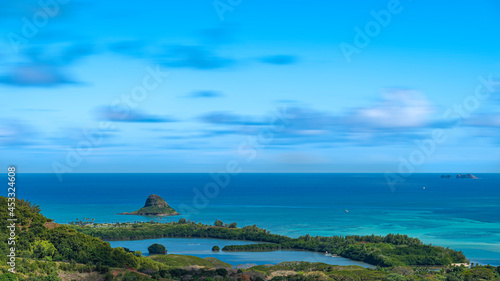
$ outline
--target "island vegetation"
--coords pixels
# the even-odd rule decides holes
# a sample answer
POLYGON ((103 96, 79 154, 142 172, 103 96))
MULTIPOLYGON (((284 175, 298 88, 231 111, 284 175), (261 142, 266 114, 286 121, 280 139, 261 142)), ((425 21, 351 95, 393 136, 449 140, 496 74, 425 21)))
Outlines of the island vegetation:
MULTIPOLYGON (((9 272, 10 266, 7 259, 13 245, 8 244, 9 233, 0 231, 0 281, 56 281, 85 280, 108 281, 132 281, 155 280, 211 281, 215 280, 230 281, 299 280, 303 281, 316 280, 334 281, 336 280, 351 281, 430 280, 450 281, 457 280, 469 281, 480 280, 494 281, 500 278, 500 267, 474 265, 470 268, 450 265, 432 270, 424 266, 396 266, 368 269, 357 266, 338 266, 321 263, 295 262, 287 262, 274 265, 262 265, 239 269, 214 258, 202 258, 185 255, 153 255, 148 257, 142 256, 140 252, 124 248, 111 248, 108 243, 84 233, 90 230, 102 229, 113 233, 117 230, 129 229, 135 227, 147 228, 159 224, 147 223, 134 225, 120 224, 119 226, 105 227, 101 225, 71 226, 57 224, 42 215, 38 206, 24 200, 16 200, 15 216, 17 220, 15 230, 17 235, 15 246, 15 273, 9 272)), ((308 245, 307 241, 316 241, 312 237, 295 239, 273 234, 253 226, 241 228, 230 228, 225 223, 221 226, 205 226, 186 221, 181 224, 177 223, 171 225, 180 226, 186 229, 184 233, 188 235, 191 228, 211 229, 222 236, 261 237, 267 237, 270 241, 262 244, 296 243, 308 245)), ((372 242, 360 244, 380 243, 397 247, 407 245, 419 245, 418 241, 398 235, 375 238, 372 242), (384 238, 393 243, 384 242, 384 238)), ((6 230, 10 213, 4 207, 0 212, 0 227, 6 230)), ((358 241, 367 240, 364 236, 340 238, 350 245, 359 245, 358 241)), ((0 204, 7 205, 7 197, 0 197, 0 204)))

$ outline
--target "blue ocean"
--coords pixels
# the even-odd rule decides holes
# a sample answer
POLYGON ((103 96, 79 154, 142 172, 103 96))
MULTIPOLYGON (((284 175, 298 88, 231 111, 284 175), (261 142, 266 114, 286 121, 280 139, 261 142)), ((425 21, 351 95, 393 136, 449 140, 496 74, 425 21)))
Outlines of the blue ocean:
POLYGON ((331 235, 404 233, 430 243, 463 251, 473 263, 500 265, 500 174, 474 174, 480 179, 442 179, 439 174, 415 174, 408 177, 401 183, 392 188, 387 184, 384 174, 245 174, 223 177, 214 177, 208 174, 65 174, 62 182, 53 174, 21 174, 17 175, 17 197, 27 199, 41 206, 43 214, 59 223, 68 223, 77 219, 94 218, 96 223, 159 220, 163 222, 176 221, 182 217, 211 225, 217 218, 227 223, 236 222, 239 226, 254 225, 267 229, 274 233, 297 237, 308 233, 312 235, 331 235), (119 215, 117 213, 134 211, 143 206, 149 194, 157 194, 180 212, 181 216, 157 218, 119 215))

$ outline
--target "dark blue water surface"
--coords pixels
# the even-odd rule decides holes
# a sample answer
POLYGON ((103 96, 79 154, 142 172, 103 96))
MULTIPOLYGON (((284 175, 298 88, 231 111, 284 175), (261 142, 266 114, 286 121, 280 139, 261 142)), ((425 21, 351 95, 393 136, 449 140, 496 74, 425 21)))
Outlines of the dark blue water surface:
POLYGON ((500 265, 500 174, 476 174, 481 179, 441 179, 439 174, 414 174, 393 189, 389 187, 383 174, 243 174, 223 179, 221 185, 216 185, 214 178, 207 174, 67 174, 61 183, 54 174, 17 174, 17 192, 19 197, 28 199, 41 206, 42 213, 60 223, 67 223, 78 218, 95 218, 95 222, 144 221, 157 218, 119 215, 115 213, 133 211, 142 207, 148 194, 158 194, 180 212, 182 216, 164 217, 160 221, 175 221, 182 217, 212 225, 216 218, 228 222, 237 222, 239 226, 256 225, 276 233, 295 237, 306 234, 317 235, 376 234, 401 233, 420 238, 425 242, 461 250, 473 261, 486 264, 500 265))

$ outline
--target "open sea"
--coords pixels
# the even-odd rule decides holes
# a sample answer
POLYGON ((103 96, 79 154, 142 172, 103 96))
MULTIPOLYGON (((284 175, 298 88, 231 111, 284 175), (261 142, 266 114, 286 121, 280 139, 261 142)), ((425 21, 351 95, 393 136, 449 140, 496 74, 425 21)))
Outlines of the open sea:
POLYGON ((475 174, 479 179, 454 179, 441 179, 439 174, 414 174, 393 189, 389 187, 383 174, 242 174, 223 179, 218 186, 209 174, 65 174, 62 182, 53 174, 26 174, 20 173, 15 176, 17 197, 28 199, 41 207, 43 214, 59 223, 66 223, 84 218, 94 218, 96 223, 159 220, 163 222, 176 221, 182 217, 211 225, 218 218, 226 223, 235 222, 240 226, 255 224, 274 233, 296 237, 307 234, 327 236, 331 235, 404 233, 430 243, 463 251, 473 263, 500 265, 500 174, 475 174), (117 215, 116 213, 134 211, 142 207, 149 194, 158 194, 182 215, 159 218, 117 215))

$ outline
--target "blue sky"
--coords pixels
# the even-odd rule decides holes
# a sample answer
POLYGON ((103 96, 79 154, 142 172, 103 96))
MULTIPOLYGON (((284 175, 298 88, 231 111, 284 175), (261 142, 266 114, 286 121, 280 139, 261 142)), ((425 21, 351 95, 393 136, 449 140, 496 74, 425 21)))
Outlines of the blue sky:
POLYGON ((227 164, 237 162, 243 172, 402 172, 405 160, 415 172, 498 172, 500 165, 500 112, 500 40, 498 36, 500 5, 497 1, 463 1, 455 3, 428 1, 285 1, 237 0, 203 1, 83 1, 79 0, 23 1, 0 3, 1 26, 0 57, 0 145, 2 166, 16 164, 19 170, 27 172, 207 172, 224 170, 227 164), (276 119, 280 126, 269 124, 276 119))

